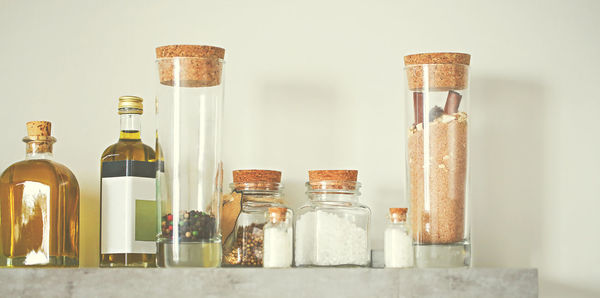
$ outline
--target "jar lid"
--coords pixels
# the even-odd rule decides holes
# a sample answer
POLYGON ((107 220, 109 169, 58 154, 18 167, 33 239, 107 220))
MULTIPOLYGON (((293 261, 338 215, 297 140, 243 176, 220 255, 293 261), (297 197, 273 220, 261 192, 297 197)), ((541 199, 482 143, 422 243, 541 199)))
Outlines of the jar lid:
POLYGON ((443 91, 454 90, 462 90, 467 88, 468 84, 468 68, 471 56, 465 53, 456 53, 443 52, 439 53, 423 53, 404 56, 409 91, 420 91, 426 89, 443 91))
POLYGON ((272 222, 281 222, 286 220, 287 208, 283 207, 270 207, 268 210, 269 216, 272 222))
POLYGON ((204 45, 168 45, 166 46, 161 46, 156 48, 156 55, 157 59, 167 58, 182 57, 212 58, 217 59, 224 59, 225 49, 219 47, 204 45))
POLYGON ((119 97, 119 105, 118 103, 119 114, 142 114, 143 112, 143 100, 141 97, 133 96, 123 96, 119 97))
POLYGON ((407 55, 404 58, 405 65, 426 64, 455 64, 470 65, 470 61, 471 55, 464 53, 440 52, 436 53, 423 53, 407 55))
POLYGON ((406 208, 389 208, 390 217, 393 223, 394 222, 399 222, 406 221, 406 216, 408 209, 406 208))
POLYGON ((274 170, 251 169, 247 170, 233 170, 233 183, 253 183, 258 182, 277 183, 281 183, 281 172, 274 170))
POLYGON ((309 182, 332 181, 357 181, 358 170, 310 170, 309 173, 309 182))

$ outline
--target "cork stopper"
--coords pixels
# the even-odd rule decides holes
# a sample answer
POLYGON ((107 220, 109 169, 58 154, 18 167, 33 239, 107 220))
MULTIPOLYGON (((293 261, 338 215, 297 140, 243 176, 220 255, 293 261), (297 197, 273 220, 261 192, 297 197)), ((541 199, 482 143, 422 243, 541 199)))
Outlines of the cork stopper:
POLYGON ((468 87, 468 68, 470 64, 471 55, 463 53, 427 53, 408 55, 403 58, 405 63, 409 90, 416 91, 422 90, 426 87, 432 90, 462 90, 468 87), (428 76, 428 82, 424 81, 428 76))
POLYGON ((281 171, 271 170, 249 169, 251 170, 237 170, 233 171, 233 183, 236 190, 247 189, 249 190, 254 189, 259 189, 263 190, 272 189, 278 189, 281 181, 281 171))
POLYGON ((51 122, 47 121, 31 121, 26 123, 27 131, 27 135, 30 137, 50 137, 51 135, 51 122))
POLYGON ((357 181, 358 170, 310 170, 309 173, 309 182, 332 181, 357 181))
POLYGON ((309 170, 309 184, 312 189, 345 189, 352 190, 356 189, 358 170, 309 170))
POLYGON ((142 114, 143 112, 143 100, 141 97, 133 96, 122 96, 120 97, 119 98, 119 103, 118 107, 119 111, 119 114, 142 114))
POLYGON ((36 153, 52 152, 52 146, 56 139, 51 136, 51 122, 47 121, 31 121, 26 123, 27 132, 27 136, 23 140, 26 144, 26 154, 36 153))
POLYGON ((223 61, 225 53, 225 49, 213 46, 199 45, 169 45, 156 48, 156 55, 159 68, 159 75, 160 83, 168 86, 195 87, 206 87, 221 85, 222 69, 223 61), (175 69, 179 72, 175 74, 175 69))
POLYGON ((274 223, 278 222, 282 222, 286 220, 286 218, 287 208, 283 207, 272 207, 268 209, 270 221, 274 223))
POLYGON ((408 209, 406 208, 389 208, 390 218, 393 223, 400 222, 406 221, 406 217, 408 209))

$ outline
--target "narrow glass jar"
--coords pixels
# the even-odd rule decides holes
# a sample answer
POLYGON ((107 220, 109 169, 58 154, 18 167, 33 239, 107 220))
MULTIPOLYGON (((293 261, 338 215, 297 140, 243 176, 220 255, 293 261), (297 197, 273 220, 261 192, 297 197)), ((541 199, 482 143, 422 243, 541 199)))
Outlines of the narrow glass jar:
POLYGON ((157 265, 161 267, 219 267, 221 259, 221 237, 219 222, 222 188, 221 134, 223 95, 223 61, 225 50, 219 47, 187 45, 173 45, 160 47, 156 49, 159 78, 158 93, 156 100, 157 126, 156 152, 158 161, 157 172, 157 214, 158 218, 157 265))
POLYGON ((470 55, 459 53, 430 53, 404 56, 407 82, 406 110, 408 114, 406 119, 407 185, 407 195, 410 199, 410 214, 415 250, 416 267, 461 267, 470 265, 470 252, 471 248, 467 207, 468 203, 468 125, 470 117, 468 108, 469 100, 469 73, 470 55))
POLYGON ((271 207, 268 212, 269 214, 269 221, 264 228, 264 256, 263 263, 265 268, 284 268, 291 267, 293 259, 293 230, 291 221, 287 214, 289 209, 278 207, 271 207))
POLYGON ((390 208, 389 223, 384 234, 384 245, 385 267, 388 268, 405 268, 412 267, 414 260, 411 231, 406 221, 407 208, 390 208))
POLYGON ((295 266, 370 266, 370 254, 369 231, 371 212, 367 206, 359 203, 360 191, 359 193, 360 184, 357 180, 357 170, 322 170, 318 171, 309 171, 309 182, 306 183, 307 189, 306 193, 309 199, 308 203, 299 209, 295 225, 296 233, 295 240, 295 266))
POLYGON ((229 267, 263 267, 264 228, 269 220, 269 208, 277 207, 286 208, 286 218, 292 218, 292 211, 284 206, 283 186, 281 182, 281 172, 268 170, 235 170, 233 174, 233 182, 231 186, 232 191, 231 200, 226 202, 223 209, 224 216, 223 231, 225 238, 223 249, 224 254, 222 265, 229 267), (233 220, 234 224, 227 224, 233 220))

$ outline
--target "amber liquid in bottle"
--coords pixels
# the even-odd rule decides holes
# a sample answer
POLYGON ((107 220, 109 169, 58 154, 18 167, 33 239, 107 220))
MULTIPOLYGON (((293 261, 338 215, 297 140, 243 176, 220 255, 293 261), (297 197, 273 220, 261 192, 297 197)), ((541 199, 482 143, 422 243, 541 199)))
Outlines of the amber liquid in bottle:
POLYGON ((68 168, 52 160, 52 144, 56 140, 49 136, 40 138, 30 137, 25 138, 27 154, 26 160, 15 163, 5 170, 0 179, 0 267, 79 267, 79 187, 76 178, 68 168))
MULTIPOLYGON (((118 142, 108 147, 103 153, 101 158, 102 166, 107 162, 120 161, 134 161, 154 163, 156 158, 154 150, 150 147, 142 143, 140 130, 141 116, 141 112, 138 114, 121 114, 121 130, 118 142)), ((101 247, 100 256, 100 267, 156 267, 155 253, 102 253, 101 247)), ((101 205, 103 203, 101 193, 101 205)), ((101 221, 104 216, 101 214, 101 221)), ((107 231, 101 231, 102 234, 107 231)))

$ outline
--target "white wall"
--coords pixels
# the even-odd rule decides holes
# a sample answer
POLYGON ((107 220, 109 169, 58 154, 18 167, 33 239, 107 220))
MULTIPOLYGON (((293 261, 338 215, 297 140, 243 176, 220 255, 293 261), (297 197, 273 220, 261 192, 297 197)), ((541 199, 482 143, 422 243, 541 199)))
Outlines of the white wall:
MULTIPOLYGON (((272 168, 282 170, 293 206, 301 205, 308 168, 356 168, 364 185, 364 201, 373 208, 373 246, 380 249, 386 208, 404 204, 403 94, 402 55, 430 51, 464 51, 472 54, 472 175, 473 237, 476 266, 539 267, 543 297, 600 296, 599 216, 600 202, 598 193, 600 158, 598 124, 600 101, 593 90, 600 85, 600 36, 600 1, 439 1, 299 1, 293 4, 282 1, 189 1, 168 4, 164 1, 0 1, 0 111, 1 142, 0 167, 4 168, 24 156, 25 121, 44 119, 53 121, 56 158, 74 170, 82 189, 82 266, 96 266, 98 250, 99 160, 102 150, 118 138, 117 96, 134 93, 145 98, 147 108, 153 103, 155 88, 154 48, 160 45, 180 43, 221 45, 226 48, 227 72, 225 142, 224 153, 227 171, 238 168, 272 168)), ((148 108, 143 127, 143 141, 153 145, 154 116, 148 108)))

